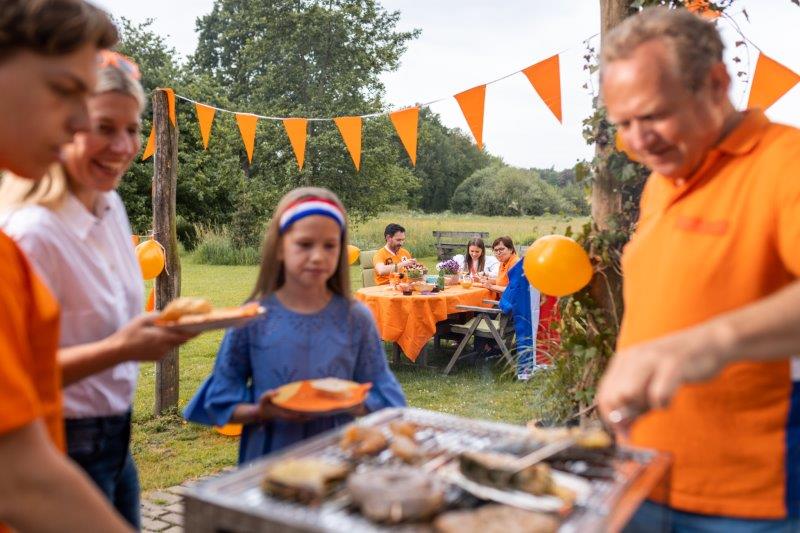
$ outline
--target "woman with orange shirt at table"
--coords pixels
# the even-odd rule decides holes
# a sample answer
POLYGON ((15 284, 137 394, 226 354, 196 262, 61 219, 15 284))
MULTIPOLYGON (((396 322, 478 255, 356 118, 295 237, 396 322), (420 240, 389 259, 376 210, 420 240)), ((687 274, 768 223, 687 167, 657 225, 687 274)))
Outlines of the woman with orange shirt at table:
POLYGON ((496 278, 484 277, 481 279, 483 286, 497 294, 498 296, 502 294, 508 284, 508 272, 519 260, 512 239, 506 235, 498 238, 493 242, 492 247, 495 257, 500 263, 499 270, 496 278))

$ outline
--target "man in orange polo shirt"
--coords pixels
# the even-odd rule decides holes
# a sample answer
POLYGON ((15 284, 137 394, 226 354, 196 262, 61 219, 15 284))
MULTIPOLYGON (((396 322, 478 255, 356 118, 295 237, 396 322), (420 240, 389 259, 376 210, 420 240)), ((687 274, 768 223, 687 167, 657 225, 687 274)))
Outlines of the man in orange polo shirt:
MULTIPOLYGON (((8 526, 20 531, 130 531, 85 475, 63 454, 64 434, 60 395, 61 378, 56 358, 58 342, 59 308, 20 250, 8 236, 0 232, 0 532, 8 526)), ((22 176, 39 179, 56 159, 60 146, 70 141, 75 133, 89 127, 85 100, 94 84, 98 50, 115 44, 117 34, 106 14, 80 0, 3 0, 0 13, 0 167, 22 176)))
POLYGON ((671 531, 800 531, 800 387, 793 380, 790 355, 800 353, 800 130, 770 122, 760 110, 736 111, 729 98, 730 77, 722 60, 723 45, 715 26, 683 10, 653 8, 627 19, 604 39, 601 62, 602 91, 609 117, 633 155, 653 171, 644 189, 638 226, 622 257, 625 312, 618 341, 618 349, 601 383, 597 398, 602 416, 628 434, 631 443, 672 453, 674 464, 667 502, 644 504, 630 526, 633 531, 652 531, 656 520, 667 515, 672 521, 671 531))
POLYGON ((384 247, 377 251, 373 257, 374 277, 376 285, 383 285, 389 283, 391 273, 395 272, 399 272, 406 268, 417 264, 409 251, 403 248, 406 239, 405 228, 397 224, 392 223, 386 226, 384 233, 386 243, 384 247))

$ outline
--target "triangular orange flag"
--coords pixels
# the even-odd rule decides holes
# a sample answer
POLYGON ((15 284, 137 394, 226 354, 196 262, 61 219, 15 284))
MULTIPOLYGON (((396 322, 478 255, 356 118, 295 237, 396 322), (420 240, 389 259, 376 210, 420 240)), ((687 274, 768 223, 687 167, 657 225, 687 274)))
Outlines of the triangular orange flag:
POLYGON ((295 154, 299 169, 302 170, 304 163, 304 159, 306 143, 307 129, 307 119, 301 118, 287 118, 283 120, 283 124, 290 141, 292 147, 295 154))
POLYGON ((562 122, 561 89, 560 86, 560 75, 559 56, 556 55, 526 68, 523 72, 546 105, 549 107, 559 122, 562 122))
POLYGON ((362 118, 359 116, 342 117, 334 118, 335 123, 351 156, 357 171, 360 171, 362 132, 362 118))
POLYGON ((252 163, 252 160, 254 148, 254 143, 258 118, 256 115, 244 113, 235 113, 237 123, 247 154, 249 163, 252 163))
POLYGON ((168 111, 169 117, 173 127, 176 127, 176 119, 175 98, 175 94, 173 89, 169 88, 160 88, 167 94, 168 104, 168 111))
POLYGON ((145 305, 145 311, 148 312, 153 312, 155 309, 155 293, 154 291, 155 287, 152 287, 148 295, 147 301, 145 305))
POLYGON ((155 152, 155 126, 153 125, 150 132, 145 148, 142 155, 142 161, 146 160, 152 156, 155 152))
POLYGON ((196 103, 196 111, 204 149, 207 149, 210 137, 210 134, 216 110, 215 108, 198 103, 196 103))
POLYGON ((762 53, 760 53, 755 69, 747 107, 765 110, 773 104, 796 85, 800 80, 800 75, 762 53))
POLYGON ((483 147, 482 140, 482 136, 484 116, 484 108, 486 85, 481 85, 457 94, 456 93, 455 97, 468 124, 479 149, 483 147))
POLYGON ((721 12, 710 8, 708 0, 685 0, 684 4, 687 10, 700 16, 708 20, 715 20, 721 16, 721 12))
POLYGON ((410 158, 415 167, 417 154, 417 136, 419 112, 419 107, 413 107, 403 110, 394 112, 389 115, 397 133, 410 158))

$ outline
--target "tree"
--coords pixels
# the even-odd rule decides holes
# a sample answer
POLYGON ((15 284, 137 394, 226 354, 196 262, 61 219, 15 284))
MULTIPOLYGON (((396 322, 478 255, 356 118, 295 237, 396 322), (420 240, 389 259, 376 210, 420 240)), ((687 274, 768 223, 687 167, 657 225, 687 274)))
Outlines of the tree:
POLYGON ((420 179, 420 193, 414 196, 412 206, 428 212, 440 212, 448 209, 456 189, 465 179, 476 171, 491 164, 502 162, 499 158, 479 149, 465 133, 458 129, 445 127, 437 114, 424 107, 420 112, 420 123, 418 159, 412 173, 420 179))
POLYGON ((562 191, 553 185, 542 180, 538 170, 515 168, 498 162, 487 167, 481 168, 459 184, 452 197, 452 209, 456 212, 477 214, 491 216, 538 216, 546 214, 584 214, 576 211, 574 206, 564 198, 562 191))
MULTIPOLYGON (((179 237, 185 245, 192 245, 194 224, 220 225, 230 222, 243 186, 237 148, 239 141, 233 122, 219 116, 215 121, 212 138, 213 152, 204 151, 200 143, 198 127, 192 106, 181 103, 177 107, 180 138, 177 203, 179 237)), ((177 53, 151 30, 152 20, 136 25, 123 18, 117 23, 121 36, 118 51, 136 60, 142 74, 141 81, 149 100, 142 124, 142 142, 146 143, 151 127, 149 95, 158 87, 171 87, 181 94, 202 101, 214 100, 221 91, 210 77, 191 73, 180 67, 176 61, 177 53)), ((152 227, 151 191, 153 170, 151 160, 143 161, 136 159, 121 184, 119 191, 128 211, 134 231, 144 233, 152 227)))
MULTIPOLYGON (((198 19, 199 41, 197 51, 188 64, 193 73, 208 75, 235 109, 273 116, 326 117, 337 115, 360 115, 382 111, 384 89, 379 76, 384 72, 396 69, 407 42, 419 33, 395 31, 399 12, 387 12, 374 0, 293 0, 280 2, 256 0, 217 0, 210 14, 198 19)), ((299 185, 319 185, 329 187, 340 195, 352 217, 359 221, 376 214, 391 202, 406 199, 408 192, 417 186, 418 179, 397 163, 403 156, 387 118, 364 120, 362 171, 357 173, 335 126, 330 122, 310 122, 305 167, 299 171, 292 150, 280 123, 260 121, 254 163, 249 165, 240 148, 240 165, 255 190, 260 191, 263 214, 269 213, 281 194, 299 185)))

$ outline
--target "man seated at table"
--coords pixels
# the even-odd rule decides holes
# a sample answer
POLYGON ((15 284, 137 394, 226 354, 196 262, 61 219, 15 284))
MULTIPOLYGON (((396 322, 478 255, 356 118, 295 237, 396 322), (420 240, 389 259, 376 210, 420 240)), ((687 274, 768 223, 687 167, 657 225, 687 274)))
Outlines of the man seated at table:
POLYGON ((384 233, 386 245, 375 253, 373 257, 374 277, 376 285, 383 285, 389 283, 391 273, 396 272, 400 272, 406 268, 417 265, 410 252, 403 248, 406 237, 404 228, 398 224, 391 223, 386 226, 384 233))

